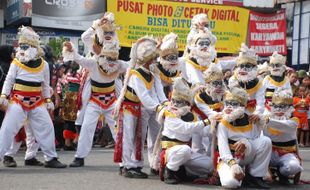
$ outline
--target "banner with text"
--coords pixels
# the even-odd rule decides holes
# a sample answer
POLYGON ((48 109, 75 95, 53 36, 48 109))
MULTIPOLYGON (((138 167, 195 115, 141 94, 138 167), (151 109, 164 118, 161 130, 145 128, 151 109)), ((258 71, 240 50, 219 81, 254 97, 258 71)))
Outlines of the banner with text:
POLYGON ((257 13, 252 11, 250 12, 249 27, 249 46, 256 50, 257 54, 261 56, 267 56, 272 55, 273 51, 278 51, 278 53, 286 55, 287 54, 286 39, 286 21, 285 10, 278 13, 272 14, 265 14, 257 13))
POLYGON ((122 29, 117 33, 122 46, 131 47, 131 44, 144 35, 152 35, 156 37, 162 37, 171 32, 178 34, 179 38, 179 44, 180 50, 184 50, 186 44, 186 40, 191 24, 191 18, 195 15, 201 13, 206 13, 210 20, 210 27, 213 33, 217 38, 216 48, 219 53, 237 53, 242 42, 245 42, 247 35, 247 28, 249 13, 247 9, 236 7, 220 6, 191 3, 182 3, 162 1, 134 0, 107 0, 107 9, 115 14, 115 18, 117 25, 120 25, 122 29))

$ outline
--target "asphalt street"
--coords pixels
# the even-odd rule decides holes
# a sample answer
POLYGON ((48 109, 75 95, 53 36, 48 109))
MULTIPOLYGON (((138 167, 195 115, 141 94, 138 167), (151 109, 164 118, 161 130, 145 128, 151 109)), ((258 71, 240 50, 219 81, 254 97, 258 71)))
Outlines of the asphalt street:
MULTIPOLYGON (((77 168, 55 169, 49 169, 42 167, 25 167, 23 160, 24 152, 19 152, 15 158, 19 167, 15 168, 6 168, 0 165, 0 190, 101 190, 119 190, 123 189, 128 190, 174 190, 211 189, 221 189, 220 187, 214 186, 188 184, 190 183, 175 185, 167 185, 160 181, 158 177, 154 176, 151 176, 147 179, 128 179, 118 175, 118 166, 112 162, 113 158, 113 149, 94 148, 85 161, 85 167, 77 168)), ((303 159, 303 164, 304 170, 301 178, 305 180, 310 180, 310 149, 303 149, 300 151, 303 159)), ((61 161, 68 164, 73 160, 74 152, 60 151, 58 153, 61 161)), ((271 189, 310 189, 310 185, 293 185, 284 187, 274 184, 271 189)), ((42 161, 43 160, 43 156, 40 152, 37 158, 42 161)), ((146 167, 143 170, 148 173, 150 168, 146 167)))

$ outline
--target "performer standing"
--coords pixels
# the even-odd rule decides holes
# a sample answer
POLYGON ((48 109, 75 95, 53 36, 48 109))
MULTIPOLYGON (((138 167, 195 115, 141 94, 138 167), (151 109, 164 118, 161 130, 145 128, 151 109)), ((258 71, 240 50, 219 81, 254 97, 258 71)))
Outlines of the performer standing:
POLYGON ((262 179, 268 171, 268 167, 271 155, 271 142, 269 138, 260 135, 265 123, 265 119, 260 115, 258 122, 251 122, 249 119, 249 115, 245 113, 248 97, 249 97, 246 91, 240 88, 235 87, 225 94, 225 106, 223 112, 223 118, 219 124, 217 132, 219 153, 220 155, 220 162, 217 168, 222 186, 229 188, 235 188, 240 187, 244 177, 246 174, 245 182, 249 187, 264 188, 270 188, 262 179), (244 171, 242 167, 246 167, 246 173, 244 176, 244 171))
POLYGON ((180 61, 178 55, 178 47, 177 43, 178 37, 175 33, 170 33, 165 36, 162 41, 159 48, 159 61, 156 65, 154 69, 154 74, 159 76, 161 80, 162 86, 163 84, 165 94, 168 99, 171 95, 173 79, 176 77, 179 77, 182 71, 182 66, 183 66, 180 61))
POLYGON ((277 89, 274 93, 272 98, 271 111, 270 115, 267 116, 267 124, 264 130, 264 135, 268 136, 272 141, 272 153, 271 158, 270 165, 278 168, 279 183, 287 185, 289 184, 288 176, 294 175, 303 170, 300 163, 300 159, 298 155, 297 148, 297 128, 299 120, 295 117, 292 117, 292 112, 294 111, 293 102, 293 98, 292 94, 291 89, 277 89))
POLYGON ((76 152, 74 161, 70 165, 70 167, 79 167, 84 166, 84 159, 89 153, 91 149, 93 141, 93 138, 98 120, 101 114, 104 116, 110 128, 113 138, 115 137, 114 132, 115 122, 112 117, 112 112, 114 109, 116 99, 115 88, 115 80, 120 74, 126 71, 127 65, 118 59, 119 51, 118 41, 114 41, 103 45, 100 54, 91 58, 86 58, 78 54, 70 42, 65 42, 64 45, 63 54, 65 59, 74 61, 83 67, 89 70, 90 74, 92 90, 91 97, 86 109, 84 118, 79 138, 77 152, 76 152))
POLYGON ((264 105, 265 101, 264 94, 264 88, 261 81, 257 78, 257 56, 254 49, 250 49, 244 44, 242 44, 240 50, 239 56, 237 59, 237 67, 235 71, 234 76, 231 77, 229 81, 229 88, 236 87, 236 86, 245 89, 250 99, 247 104, 246 108, 247 114, 252 114, 249 118, 256 120, 258 119, 257 114, 262 114, 264 111, 264 105))
POLYGON ((123 162, 125 173, 125 177, 134 178, 148 178, 147 174, 141 171, 143 167, 143 156, 142 151, 145 140, 147 127, 151 122, 158 124, 155 117, 157 107, 161 104, 158 93, 162 93, 164 97, 163 88, 159 78, 154 76, 150 71, 150 66, 157 60, 157 41, 151 37, 146 36, 139 39, 132 47, 130 56, 131 58, 131 70, 127 70, 125 78, 124 85, 115 110, 115 115, 118 116, 118 124, 117 142, 115 147, 114 162, 123 162))
POLYGON ((4 155, 9 149, 14 137, 23 125, 26 119, 29 121, 29 126, 32 128, 35 138, 38 142, 45 156, 45 167, 58 168, 63 168, 67 165, 60 163, 57 159, 57 154, 55 148, 55 140, 53 124, 50 117, 47 109, 52 110, 54 106, 50 98, 51 97, 51 93, 49 85, 49 68, 47 63, 43 59, 38 56, 40 50, 39 43, 39 35, 33 31, 31 27, 21 27, 19 33, 19 47, 16 56, 11 65, 3 87, 0 99, 0 105, 8 106, 6 113, 0 132, 0 158, 3 158, 4 155), (12 103, 9 104, 9 97, 12 103))
POLYGON ((264 78, 263 83, 263 87, 265 90, 265 111, 267 114, 270 110, 269 102, 270 103, 273 96, 274 91, 278 88, 284 88, 290 90, 291 90, 290 80, 286 78, 285 73, 286 68, 285 65, 286 61, 286 57, 281 55, 276 52, 274 52, 270 59, 269 65, 270 75, 268 75, 264 78))

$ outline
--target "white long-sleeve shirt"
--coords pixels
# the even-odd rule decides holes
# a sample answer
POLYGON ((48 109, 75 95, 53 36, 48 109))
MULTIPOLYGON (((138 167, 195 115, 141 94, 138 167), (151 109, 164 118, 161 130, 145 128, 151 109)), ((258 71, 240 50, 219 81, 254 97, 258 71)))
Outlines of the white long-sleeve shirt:
POLYGON ((117 60, 117 64, 119 64, 118 74, 115 75, 112 76, 112 75, 103 74, 99 67, 95 58, 86 58, 78 54, 75 54, 74 59, 74 61, 83 67, 89 70, 90 74, 90 78, 95 81, 101 83, 109 83, 115 81, 115 79, 119 76, 117 75, 121 73, 124 73, 128 67, 128 65, 126 62, 119 60, 117 60))
POLYGON ((162 135, 167 137, 171 139, 176 139, 180 141, 186 142, 190 141, 191 138, 193 133, 199 133, 197 134, 207 133, 209 132, 210 128, 209 126, 204 127, 204 125, 203 121, 199 121, 189 122, 184 121, 180 118, 177 117, 172 114, 165 114, 164 126, 163 130, 162 135))
MULTIPOLYGON (((257 113, 263 114, 265 107, 265 89, 263 86, 262 81, 258 81, 253 87, 249 88, 248 87, 250 87, 250 83, 248 86, 245 86, 248 88, 244 88, 247 92, 249 96, 249 100, 256 100, 256 107, 254 112, 257 113)), ((236 77, 234 76, 232 76, 229 80, 229 86, 233 86, 236 84, 240 86, 238 81, 236 77)))
POLYGON ((153 76, 151 72, 144 69, 142 69, 147 75, 151 76, 152 80, 148 82, 137 70, 133 70, 130 78, 128 84, 128 86, 134 90, 137 96, 142 104, 147 110, 152 111, 156 111, 157 106, 161 103, 166 100, 165 96, 163 92, 163 88, 159 79, 153 76), (162 93, 161 97, 159 99, 158 92, 162 93))
POLYGON ((267 136, 274 142, 285 142, 289 141, 294 140, 297 138, 296 131, 297 133, 298 119, 294 117, 286 120, 279 120, 270 118, 268 123, 266 125, 263 132, 265 136, 267 136))
MULTIPOLYGON (((51 97, 50 84, 49 86, 50 77, 49 66, 47 62, 42 59, 43 68, 40 71, 36 72, 30 72, 14 63, 14 62, 18 62, 16 58, 11 64, 5 81, 3 86, 2 93, 0 94, 4 94, 8 96, 9 96, 14 85, 16 79, 19 79, 30 82, 40 82, 42 85, 42 94, 44 98, 49 98, 51 97)), ((19 64, 23 64, 21 63, 19 62, 19 64)))
POLYGON ((233 157, 229 145, 229 139, 233 141, 238 141, 242 139, 254 140, 260 136, 259 128, 256 124, 248 122, 248 116, 246 115, 241 119, 239 119, 234 122, 234 125, 223 119, 219 124, 217 129, 218 145, 220 157, 224 162, 229 163, 227 162, 234 158, 233 157))

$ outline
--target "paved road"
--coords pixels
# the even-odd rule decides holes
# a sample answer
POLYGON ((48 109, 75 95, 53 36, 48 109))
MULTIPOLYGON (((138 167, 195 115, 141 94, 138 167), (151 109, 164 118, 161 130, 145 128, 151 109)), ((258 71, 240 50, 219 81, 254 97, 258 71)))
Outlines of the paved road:
MULTIPOLYGON (((187 184, 173 185, 167 185, 162 182, 156 177, 151 177, 148 179, 127 179, 118 175, 118 166, 112 163, 113 154, 113 150, 109 149, 99 149, 95 148, 91 153, 85 162, 86 166, 81 168, 53 169, 48 169, 39 167, 27 167, 23 166, 23 152, 19 152, 16 158, 18 164, 18 168, 6 168, 0 165, 0 190, 98 190, 102 189, 107 190, 158 190, 170 190, 174 189, 181 190, 204 189, 208 188, 213 189, 222 189, 216 186, 212 186, 187 184)), ((310 179, 310 149, 304 149, 300 151, 304 160, 303 165, 304 169, 305 169, 302 175, 302 179, 310 179)), ((75 152, 66 152, 60 151, 59 154, 60 160, 66 163, 71 163, 75 152)), ((273 189, 310 189, 310 185, 303 185, 283 187, 274 184, 273 189)), ((43 160, 42 154, 38 154, 38 159, 43 160)), ((148 172, 149 168, 143 169, 148 172)))

